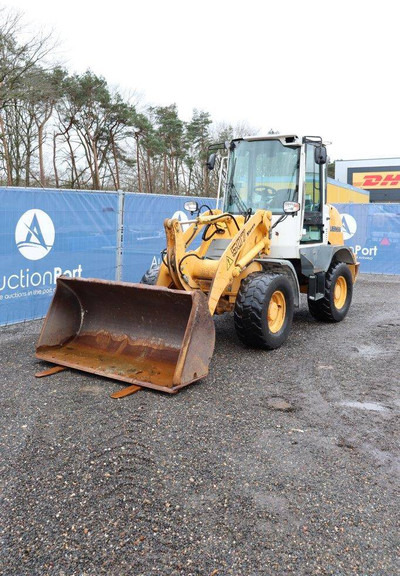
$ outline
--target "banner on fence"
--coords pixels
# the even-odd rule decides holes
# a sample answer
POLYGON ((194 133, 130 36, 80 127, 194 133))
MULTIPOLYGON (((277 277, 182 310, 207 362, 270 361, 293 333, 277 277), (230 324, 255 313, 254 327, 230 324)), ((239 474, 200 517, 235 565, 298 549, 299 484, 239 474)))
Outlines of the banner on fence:
MULTIPOLYGON (((0 326, 43 317, 46 313, 55 287, 57 276, 64 275, 74 277, 99 278, 113 280, 117 278, 126 281, 137 282, 148 268, 160 263, 160 254, 165 246, 164 218, 175 217, 185 222, 190 215, 183 210, 187 197, 137 194, 125 194, 123 203, 121 193, 116 193, 10 188, 0 188, 1 257, 0 280, 0 326), (123 219, 120 212, 123 207, 123 219)), ((198 199, 214 208, 215 199, 198 199)))
MULTIPOLYGON (((132 282, 138 282, 146 271, 151 267, 161 265, 161 252, 165 247, 166 243, 164 225, 164 219, 173 217, 177 218, 183 223, 191 217, 189 213, 184 210, 184 204, 188 199, 187 197, 138 194, 127 194, 125 200, 123 251, 123 269, 122 280, 132 282)), ((197 200, 200 206, 206 204, 210 209, 215 208, 216 200, 208 198, 191 198, 189 200, 197 200)))
MULTIPOLYGON (((90 277, 138 282, 147 269, 160 264, 162 251, 165 247, 164 218, 175 217, 184 222, 191 216, 183 209, 187 197, 177 196, 134 194, 11 188, 0 188, 1 260, 0 277, 0 326, 42 317, 46 314, 58 276, 90 277)), ((400 204, 336 204, 341 214, 346 244, 351 246, 361 264, 361 273, 400 274, 400 204)), ((215 208, 215 200, 207 198, 190 198, 210 208, 215 208)))
POLYGON ((117 235, 117 194, 67 192, 52 190, 20 189, 7 188, 0 191, 1 243, 0 247, 1 261, 0 286, 0 324, 12 323, 43 317, 46 312, 55 287, 57 276, 64 275, 74 277, 93 277, 113 279, 115 275, 115 258, 117 235))
POLYGON ((376 204, 337 204, 336 206, 342 217, 342 227, 346 245, 351 246, 360 264, 360 273, 390 274, 400 274, 400 204, 376 204))

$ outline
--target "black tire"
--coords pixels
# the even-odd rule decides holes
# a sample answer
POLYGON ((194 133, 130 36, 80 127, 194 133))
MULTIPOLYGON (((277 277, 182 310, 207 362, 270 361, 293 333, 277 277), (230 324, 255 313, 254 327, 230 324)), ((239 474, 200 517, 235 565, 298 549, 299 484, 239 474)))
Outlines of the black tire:
POLYGON ((150 285, 155 285, 157 281, 160 269, 160 266, 155 266, 151 268, 143 275, 143 276, 140 282, 140 283, 150 285))
POLYGON ((289 279, 284 274, 270 274, 261 272, 251 274, 242 281, 235 305, 234 316, 235 330, 240 340, 248 346, 272 350, 281 346, 287 339, 291 328, 294 308, 294 298, 292 286, 289 279))
POLYGON ((353 282, 351 273, 347 265, 342 262, 336 262, 331 265, 326 275, 324 297, 316 301, 308 299, 309 311, 314 318, 325 322, 338 322, 344 319, 347 314, 351 304, 353 289, 353 282))

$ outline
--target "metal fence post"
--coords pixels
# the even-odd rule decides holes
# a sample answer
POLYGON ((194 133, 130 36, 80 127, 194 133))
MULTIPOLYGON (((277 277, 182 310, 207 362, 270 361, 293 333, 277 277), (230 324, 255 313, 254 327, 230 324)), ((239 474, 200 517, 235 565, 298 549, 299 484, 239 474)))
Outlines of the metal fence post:
POLYGON ((119 282, 122 280, 123 264, 123 247, 124 225, 124 215, 125 193, 123 190, 118 190, 118 202, 117 225, 116 252, 116 267, 115 280, 119 282))

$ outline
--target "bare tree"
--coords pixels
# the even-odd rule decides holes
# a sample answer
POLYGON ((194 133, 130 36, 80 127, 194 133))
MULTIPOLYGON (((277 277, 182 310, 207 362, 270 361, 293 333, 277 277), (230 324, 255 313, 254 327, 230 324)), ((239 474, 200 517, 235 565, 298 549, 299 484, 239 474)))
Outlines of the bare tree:
POLYGON ((6 175, 7 184, 12 186, 13 182, 12 168, 5 121, 4 116, 4 110, 21 92, 26 74, 46 58, 55 46, 50 42, 51 34, 46 35, 40 34, 25 42, 20 40, 23 27, 21 14, 9 11, 4 8, 0 8, 0 133, 0 141, 2 145, 2 157, 6 175))
POLYGON ((214 126, 208 112, 194 110, 192 118, 188 123, 180 119, 176 105, 144 107, 139 112, 129 99, 124 98, 115 90, 111 90, 106 80, 89 71, 81 75, 69 75, 67 71, 59 67, 46 65, 46 58, 53 55, 50 35, 39 35, 23 42, 21 15, 0 8, 0 167, 5 175, 0 180, 10 185, 32 185, 100 189, 108 188, 137 190, 149 193, 208 195, 214 195, 217 189, 218 169, 210 173, 206 167, 209 145, 214 142, 256 133, 245 121, 233 127, 228 124, 214 126))

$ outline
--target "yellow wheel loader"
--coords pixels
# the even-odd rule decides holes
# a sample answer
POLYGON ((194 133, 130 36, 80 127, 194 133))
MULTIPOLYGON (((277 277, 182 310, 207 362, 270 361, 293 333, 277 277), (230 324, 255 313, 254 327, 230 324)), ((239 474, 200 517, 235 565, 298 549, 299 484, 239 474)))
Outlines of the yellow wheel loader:
POLYGON ((320 137, 298 137, 294 135, 273 135, 265 137, 241 138, 225 144, 224 156, 214 150, 208 161, 208 168, 213 170, 217 154, 222 158, 221 180, 225 165, 225 182, 217 201, 217 208, 205 210, 195 202, 186 202, 185 207, 193 216, 184 224, 176 219, 165 219, 166 244, 161 266, 146 273, 140 284, 60 277, 37 346, 36 357, 53 363, 172 393, 184 386, 207 375, 215 339, 213 315, 233 311, 235 329, 240 340, 248 346, 272 350, 282 345, 289 335, 295 306, 299 307, 300 293, 306 293, 310 312, 316 319, 329 322, 340 322, 348 312, 359 265, 352 251, 344 245, 339 212, 335 208, 326 204, 326 148, 320 137))

